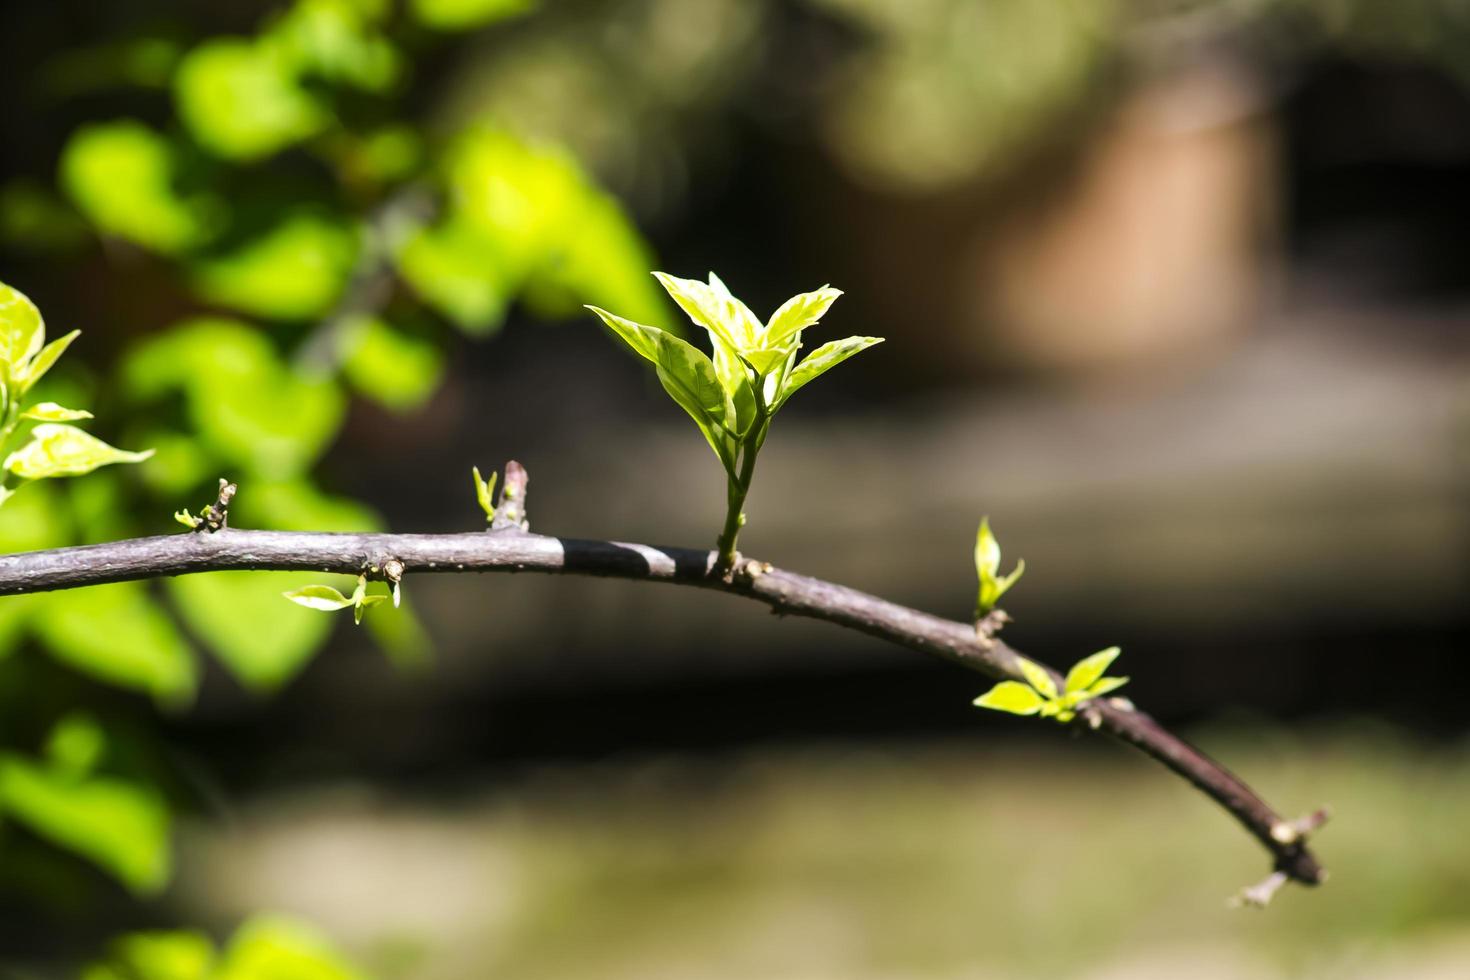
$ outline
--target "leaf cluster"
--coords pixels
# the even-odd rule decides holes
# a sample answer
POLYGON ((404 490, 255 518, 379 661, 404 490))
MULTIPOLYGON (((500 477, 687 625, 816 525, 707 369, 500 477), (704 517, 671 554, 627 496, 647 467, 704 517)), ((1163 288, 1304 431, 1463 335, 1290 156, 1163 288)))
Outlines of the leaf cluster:
POLYGON ((1076 716, 1077 708, 1085 702, 1113 691, 1127 683, 1128 677, 1104 677, 1104 673, 1121 651, 1115 646, 1098 652, 1076 663, 1069 671, 1060 690, 1049 670, 1023 657, 1017 657, 1017 665, 1026 681, 1002 681, 973 702, 977 706, 1024 716, 1037 715, 1056 719, 1060 723, 1071 722, 1076 716))

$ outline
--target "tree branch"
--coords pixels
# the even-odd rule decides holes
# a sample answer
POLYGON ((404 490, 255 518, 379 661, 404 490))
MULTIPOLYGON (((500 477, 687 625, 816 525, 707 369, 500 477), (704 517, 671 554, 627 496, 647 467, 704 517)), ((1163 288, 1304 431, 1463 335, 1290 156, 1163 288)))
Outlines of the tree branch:
MULTIPOLYGON (((454 534, 327 533, 244 530, 223 526, 214 530, 0 556, 0 596, 221 570, 271 570, 383 575, 388 567, 397 573, 532 572, 585 575, 675 583, 735 594, 763 602, 776 612, 811 617, 863 632, 998 679, 1021 679, 1015 649, 966 623, 947 620, 839 585, 746 559, 726 577, 715 551, 553 537, 530 533, 517 526, 454 534)), ((1171 733, 1124 698, 1105 698, 1083 704, 1075 724, 1108 734, 1137 748, 1190 782, 1234 817, 1271 855, 1273 872, 1306 885, 1322 883, 1327 874, 1306 845, 1306 836, 1326 819, 1325 810, 1293 822, 1283 819, 1234 774, 1171 733)))

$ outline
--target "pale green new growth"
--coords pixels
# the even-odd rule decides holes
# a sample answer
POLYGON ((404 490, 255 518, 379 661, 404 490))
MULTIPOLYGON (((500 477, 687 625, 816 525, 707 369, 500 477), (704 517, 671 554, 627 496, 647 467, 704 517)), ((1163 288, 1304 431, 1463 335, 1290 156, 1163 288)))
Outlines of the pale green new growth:
POLYGON ((493 505, 493 493, 498 476, 497 472, 492 471, 492 475, 488 481, 483 479, 477 467, 472 467, 472 475, 475 487, 478 504, 485 513, 487 522, 493 521, 495 514, 495 509, 493 505))
POLYGON ((182 509, 174 513, 173 517, 180 524, 191 530, 198 528, 203 522, 201 518, 193 515, 186 509, 182 509))
POLYGON ((1016 567, 1009 575, 999 576, 1001 556, 999 545, 988 524, 988 517, 983 517, 978 529, 974 555, 979 584, 975 615, 977 620, 991 612, 1000 599, 1023 575, 1025 568, 1024 560, 1019 560, 1016 567))
POLYGON ((654 276, 691 320, 709 333, 713 357, 668 332, 627 319, 594 306, 587 306, 633 351, 653 363, 662 386, 698 426, 727 473, 727 519, 717 543, 721 566, 727 570, 734 565, 738 534, 745 521, 741 509, 752 481, 755 461, 776 411, 801 387, 853 355, 883 340, 875 337, 850 337, 824 345, 798 364, 803 331, 816 324, 842 292, 828 286, 790 298, 763 324, 712 272, 707 283, 654 272, 654 276))
POLYGON ((1055 679, 1047 669, 1025 658, 1017 657, 1017 664, 1027 683, 1003 680, 973 702, 977 706, 1024 716, 1039 714, 1043 717, 1053 717, 1062 724, 1075 719, 1078 705, 1117 689, 1128 681, 1128 677, 1103 677, 1104 673, 1121 651, 1115 646, 1096 653, 1076 663, 1068 672, 1062 690, 1058 691, 1055 679))
POLYGON ((23 423, 40 422, 30 430, 30 439, 4 457, 0 471, 0 505, 16 491, 9 483, 12 477, 23 481, 85 474, 105 464, 141 462, 151 456, 153 451, 131 452, 120 450, 67 423, 92 418, 91 413, 46 401, 24 407, 21 400, 42 379, 78 335, 75 330, 46 345, 44 322, 37 308, 24 294, 0 282, 0 451, 4 450, 23 423))
MULTIPOLYGON (((310 609, 327 612, 333 612, 349 607, 353 607, 354 623, 360 624, 367 609, 371 606, 389 600, 389 595, 366 593, 367 575, 360 575, 352 596, 346 596, 336 589, 328 585, 316 584, 281 593, 289 600, 310 609)), ((398 606, 396 582, 394 588, 394 605, 398 606)))

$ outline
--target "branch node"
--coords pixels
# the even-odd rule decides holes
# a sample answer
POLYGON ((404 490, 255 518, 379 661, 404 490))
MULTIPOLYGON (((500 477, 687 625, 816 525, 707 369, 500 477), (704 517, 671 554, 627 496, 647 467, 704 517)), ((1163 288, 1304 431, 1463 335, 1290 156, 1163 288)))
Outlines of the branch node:
POLYGON ((1228 900, 1227 905, 1231 908, 1241 908, 1245 907, 1266 908, 1279 890, 1290 881, 1289 875, 1282 871, 1274 871, 1256 885, 1243 888, 1239 893, 1228 900))
POLYGON ((510 460, 505 465, 503 482, 491 527, 492 531, 514 530, 529 531, 529 523, 526 513, 526 493, 529 476, 525 468, 515 460, 510 460))
POLYGON ((1330 818, 1331 812, 1329 807, 1323 807, 1311 813, 1292 821, 1281 821, 1271 826, 1270 833, 1271 838, 1284 846, 1303 841, 1324 824, 1330 818))
POLYGON ((974 626, 977 643, 986 651, 993 650, 997 642, 996 637, 1005 625, 1013 621, 1009 614, 1002 609, 996 608, 975 621, 974 626))
POLYGON ((227 527, 228 509, 231 501, 238 490, 238 485, 220 477, 217 500, 203 509, 200 522, 194 529, 214 532, 227 527))

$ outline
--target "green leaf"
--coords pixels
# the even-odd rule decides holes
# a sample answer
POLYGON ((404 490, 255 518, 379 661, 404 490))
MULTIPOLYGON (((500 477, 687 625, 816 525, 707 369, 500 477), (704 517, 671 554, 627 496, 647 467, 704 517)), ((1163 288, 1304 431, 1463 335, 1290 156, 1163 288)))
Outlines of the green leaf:
POLYGON ((128 934, 114 941, 105 960, 90 965, 82 975, 82 980, 212 980, 215 955, 214 943, 202 933, 191 931, 151 931, 128 934))
POLYGON ((55 772, 76 779, 84 777, 91 773, 106 753, 106 736, 94 718, 84 712, 77 711, 67 715, 53 727, 46 744, 46 756, 55 772))
POLYGON ((416 20, 425 26, 442 31, 462 31, 484 26, 497 21, 523 15, 536 7, 535 0, 411 0, 410 6, 416 20))
POLYGON ((376 22, 382 18, 384 11, 356 0, 299 0, 273 22, 262 38, 262 44, 297 73, 373 92, 384 92, 400 75, 401 60, 396 50, 378 31, 376 22))
POLYGON ((485 513, 487 522, 493 520, 495 512, 493 501, 493 492, 499 473, 492 471, 491 479, 487 482, 483 479, 477 467, 472 467, 472 475, 476 491, 476 497, 479 505, 485 513))
MULTIPOLYGON (((306 610, 343 608, 324 599, 322 604, 304 601, 283 590, 299 582, 301 573, 232 571, 172 578, 165 583, 171 600, 181 619, 241 685, 256 693, 270 693, 280 689, 302 670, 329 635, 333 622, 306 610), (280 606, 280 599, 283 594, 306 609, 280 606)), ((321 588, 341 599, 340 593, 328 586, 310 586, 298 592, 321 588)))
POLYGON ((737 309, 734 298, 706 283, 677 277, 661 272, 653 272, 654 276, 667 292, 694 323, 707 329, 714 340, 723 342, 736 351, 742 351, 755 343, 754 317, 747 309, 748 319, 739 312, 743 304, 737 309))
POLYGON ((82 126, 73 133, 61 155, 60 182, 79 209, 100 232, 125 239, 162 254, 174 254, 199 245, 213 233, 221 209, 217 201, 203 197, 185 197, 175 189, 176 153, 169 143, 147 126, 134 120, 82 126))
POLYGON ((302 86, 289 59, 268 45, 232 38, 217 38, 197 46, 182 59, 174 78, 174 93, 179 117, 202 146, 220 156, 244 162, 264 158, 325 129, 333 120, 325 102, 302 86))
POLYGON ((44 346, 26 370, 20 389, 22 395, 38 382, 53 366, 71 344, 80 335, 81 330, 74 330, 44 346))
POLYGON ((368 608, 374 605, 388 600, 389 596, 380 594, 374 594, 372 595, 364 595, 358 598, 354 605, 354 624, 360 624, 368 608))
POLYGON ((1040 711, 1044 703, 1042 698, 1032 688, 1015 681, 1004 681, 997 684, 989 691, 972 702, 977 706, 1022 715, 1032 715, 1040 711))
POLYGON ((179 705, 192 697, 196 681, 196 665, 191 651, 169 618, 151 599, 142 583, 130 582, 85 588, 47 596, 32 618, 32 627, 55 659, 104 682, 149 693, 162 704, 179 705))
POLYGON ((501 267, 496 245, 482 230, 463 220, 452 217, 449 221, 434 227, 422 229, 409 236, 396 255, 397 268, 401 276, 426 303, 466 333, 476 336, 485 335, 499 328, 519 281, 501 267))
POLYGON ((117 449, 74 426, 48 423, 34 427, 30 441, 9 455, 3 467, 23 479, 38 479, 82 475, 104 465, 141 462, 152 456, 152 451, 132 452, 117 449))
POLYGON ((856 354, 882 342, 883 338, 854 336, 827 343, 816 349, 793 369, 786 383, 779 393, 773 409, 781 406, 797 391, 811 381, 856 354))
POLYGON ((316 215, 300 214, 286 218, 268 231, 226 255, 198 261, 193 267, 192 278, 198 293, 208 301, 258 316, 283 320, 302 320, 320 317, 330 310, 351 277, 359 249, 359 236, 347 224, 316 215))
POLYGON ((212 980, 366 980, 366 975, 358 971, 334 949, 324 936, 307 926, 279 916, 253 917, 236 932, 212 980))
POLYGON ((1048 699, 1054 699, 1059 695, 1054 681, 1049 671, 1037 664, 1023 657, 1016 657, 1018 667, 1031 686, 1048 699))
POLYGON ((735 415, 735 434, 743 437, 757 421, 757 404, 755 391, 749 376, 749 370, 735 351, 722 341, 715 340, 713 362, 717 376, 722 386, 731 397, 735 415))
POLYGON ((1001 554, 998 543, 989 526, 988 517, 982 517, 977 533, 974 556, 978 582, 976 613, 977 619, 991 611, 1002 596, 1019 580, 1025 569, 1025 561, 1018 561, 1017 566, 1009 576, 998 577, 1001 554))
POLYGON ((786 301, 771 317, 766 328, 766 343, 774 345, 795 337, 803 330, 815 325, 843 292, 825 285, 818 290, 799 294, 786 301))
POLYGON ((1066 678, 1065 690, 1070 693, 1089 689, 1105 672, 1121 651, 1120 647, 1113 646, 1078 661, 1069 671, 1066 678))
POLYGON ((0 810, 51 842, 87 858, 138 894, 156 894, 170 876, 169 812, 156 791, 142 784, 104 776, 79 781, 73 774, 44 769, 15 755, 0 756, 0 810))
POLYGON ((94 418, 91 412, 66 408, 54 402, 41 402, 30 407, 19 416, 24 419, 51 422, 71 421, 90 419, 94 418))
POLYGON ((342 369, 349 382, 362 394, 393 412, 407 412, 422 407, 437 388, 443 372, 444 356, 436 344, 399 332, 375 317, 357 317, 346 324, 341 338, 342 369))
POLYGON ((187 528, 191 530, 196 529, 202 522, 200 518, 192 514, 185 508, 175 512, 173 516, 175 521, 187 528))
POLYGON ((735 425, 735 411, 731 398, 719 381, 711 359, 685 341, 661 330, 656 336, 658 345, 656 365, 659 379, 666 391, 693 419, 727 470, 733 468, 735 451, 732 437, 726 433, 726 427, 735 425))
POLYGON ((7 367, 4 375, 13 378, 23 377, 24 366, 41 351, 45 333, 43 320, 38 309, 22 292, 0 282, 0 363, 7 367))
POLYGON ((611 313, 596 306, 588 305, 586 308, 598 316, 608 328, 636 353, 654 363, 658 364, 659 352, 659 344, 658 335, 664 332, 657 328, 637 323, 611 313))
POLYGON ((1092 697, 1102 696, 1125 685, 1129 681, 1129 677, 1105 677, 1098 680, 1089 686, 1086 693, 1092 697))
POLYGON ((355 597, 344 596, 341 592, 331 586, 314 584, 281 593, 289 600, 310 609, 325 611, 336 611, 356 604, 355 597))

